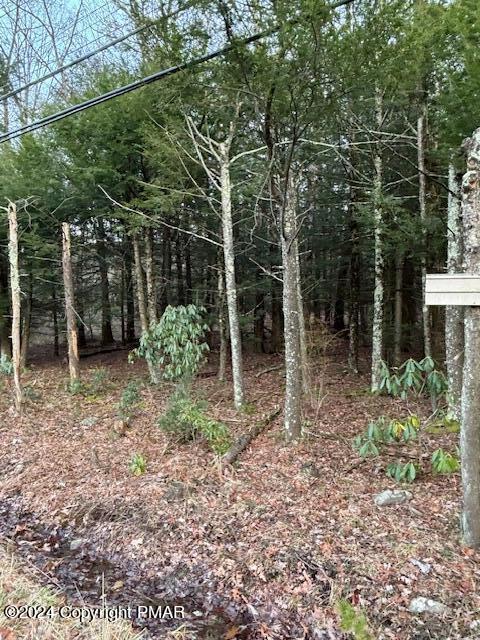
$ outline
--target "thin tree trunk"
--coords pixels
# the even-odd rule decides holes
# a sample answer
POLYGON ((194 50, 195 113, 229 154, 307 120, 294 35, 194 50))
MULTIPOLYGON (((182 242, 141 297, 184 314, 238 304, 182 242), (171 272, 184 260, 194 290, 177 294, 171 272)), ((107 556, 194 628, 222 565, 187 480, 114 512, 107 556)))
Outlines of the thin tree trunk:
MULTIPOLYGON (((140 247, 137 234, 135 233, 132 240, 133 242, 135 268, 136 284, 139 312, 141 324, 142 334, 148 331, 148 322, 144 286, 143 272, 141 260, 140 247)), ((152 384, 158 384, 158 374, 155 366, 147 359, 147 366, 149 371, 150 379, 152 384)))
POLYGON ((26 368, 28 354, 28 350, 30 338, 32 314, 33 290, 33 280, 32 273, 30 270, 29 276, 28 289, 23 318, 23 324, 21 342, 20 365, 22 370, 26 368))
POLYGON ((147 313, 149 326, 155 325, 157 321, 157 311, 156 306, 157 302, 156 295, 156 288, 154 272, 154 261, 153 238, 153 230, 148 228, 145 239, 145 266, 147 297, 147 313))
POLYGON ((143 274, 142 264, 139 243, 137 234, 135 233, 132 238, 134 253, 136 287, 139 313, 142 333, 148 330, 148 324, 146 307, 143 274))
POLYGON ((9 251, 10 273, 11 300, 12 312, 12 356, 13 372, 15 395, 15 409, 20 415, 23 411, 24 397, 20 374, 21 368, 21 317, 20 282, 19 275, 18 242, 17 209, 15 203, 9 201, 8 208, 9 234, 9 251))
POLYGON ((163 313, 170 302, 170 293, 169 289, 171 284, 172 264, 171 247, 171 234, 170 229, 165 227, 163 230, 162 257, 162 286, 160 298, 160 315, 163 313))
POLYGON ((223 243, 225 270, 225 279, 228 315, 230 332, 231 356, 233 380, 234 402, 236 408, 240 409, 244 403, 243 369, 241 335, 238 313, 233 234, 233 226, 231 206, 231 189, 228 150, 224 142, 219 145, 220 159, 220 172, 221 190, 223 243))
POLYGON ((175 244, 175 259, 176 269, 177 291, 177 301, 178 305, 185 305, 185 289, 184 285, 183 262, 182 248, 183 242, 182 234, 178 231, 175 244))
POLYGON ((402 357, 402 329, 403 317, 402 319, 403 299, 403 252, 401 249, 397 249, 395 256, 395 281, 394 304, 394 353, 393 357, 394 365, 398 367, 401 363, 402 357))
POLYGON ((296 253, 297 265, 297 299, 299 323, 299 337, 300 343, 301 365, 302 392, 306 398, 309 395, 311 390, 311 384, 308 357, 308 353, 306 333, 306 329, 304 309, 303 299, 301 287, 301 279, 300 258, 298 250, 298 240, 296 253))
POLYGON ((426 213, 426 184, 425 161, 425 137, 426 115, 426 100, 424 88, 421 87, 420 111, 417 123, 417 145, 418 157, 417 161, 419 174, 419 206, 420 218, 422 225, 423 247, 422 245, 421 264, 422 296, 422 319, 424 342, 424 353, 425 357, 431 357, 432 353, 431 344, 431 334, 429 309, 425 303, 425 291, 427 267, 427 258, 426 254, 427 250, 426 213))
MULTIPOLYGON (((445 318, 445 341, 447 374, 449 391, 448 395, 449 411, 455 419, 460 420, 463 364, 464 350, 464 306, 447 306, 445 318)), ((463 246, 460 189, 460 178, 456 173, 454 166, 450 164, 449 171, 448 221, 447 238, 448 242, 447 257, 447 272, 453 274, 461 272, 463 259, 463 246)))
MULTIPOLYGON (((462 521, 464 542, 470 547, 480 547, 480 357, 480 307, 465 307, 465 344, 462 397, 462 417, 460 439, 462 484, 463 484, 463 516, 462 521)), ((480 224, 480 131, 478 128, 464 146, 467 152, 467 171, 463 179, 463 190, 462 207, 464 238, 464 262, 467 274, 480 276, 480 244, 478 231, 480 224)))
POLYGON ((126 340, 128 344, 135 340, 135 314, 134 291, 132 273, 133 266, 132 263, 132 254, 131 247, 127 239, 125 239, 126 249, 124 259, 125 285, 126 309, 126 340))
POLYGON ((53 285, 52 290, 52 318, 54 334, 54 341, 53 348, 54 356, 57 357, 59 356, 59 337, 58 316, 57 301, 56 294, 55 285, 53 285))
POLYGON ((8 261, 2 250, 0 248, 0 355, 10 358, 11 356, 11 343, 10 339, 11 331, 11 324, 10 301, 8 279, 8 261))
POLYGON ((71 258, 71 247, 70 228, 68 223, 62 223, 62 244, 63 248, 62 261, 64 286, 67 327, 68 354, 70 378, 71 384, 80 378, 80 370, 78 349, 77 326, 75 308, 72 267, 71 258))
POLYGON ((122 345, 126 345, 126 334, 125 311, 125 266, 123 261, 122 263, 120 273, 120 309, 121 331, 121 339, 122 345))
POLYGON ((223 269, 223 261, 220 260, 218 270, 218 289, 217 308, 220 344, 219 347, 219 365, 217 377, 221 382, 225 381, 225 377, 227 356, 227 333, 225 307, 225 289, 223 269))
POLYGON ((190 246, 192 241, 190 238, 185 245, 185 275, 186 293, 185 291, 186 304, 191 304, 193 299, 193 283, 192 279, 191 256, 191 250, 190 246))
POLYGON ((290 177, 288 182, 284 212, 283 228, 281 232, 281 240, 283 275, 283 302, 286 380, 284 420, 284 426, 287 441, 292 441, 301 437, 302 429, 301 408, 302 386, 300 332, 298 301, 298 253, 295 192, 292 178, 290 177))
MULTIPOLYGON (((375 275, 372 338, 371 386, 372 392, 378 391, 380 385, 381 369, 381 364, 383 357, 383 325, 384 303, 384 273, 383 230, 383 214, 381 201, 383 184, 383 164, 380 146, 377 146, 374 162, 375 169, 374 186, 374 235, 375 239, 374 250, 374 269, 375 275)), ((377 87, 375 98, 376 123, 377 129, 381 130, 383 122, 383 94, 377 87)))
POLYGON ((98 248, 99 266, 101 282, 101 311, 102 319, 101 342, 103 346, 109 345, 114 342, 112 328, 112 319, 110 299, 109 288, 108 271, 107 256, 105 238, 105 229, 103 220, 100 216, 98 219, 98 248))

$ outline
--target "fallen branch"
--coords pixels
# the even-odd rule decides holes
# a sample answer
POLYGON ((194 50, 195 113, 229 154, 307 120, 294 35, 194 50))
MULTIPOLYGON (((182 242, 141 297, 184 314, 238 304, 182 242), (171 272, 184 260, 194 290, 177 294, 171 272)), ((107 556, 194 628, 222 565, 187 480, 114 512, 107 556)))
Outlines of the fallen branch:
POLYGON ((279 370, 284 368, 284 364, 280 364, 280 365, 271 366, 271 367, 264 369, 254 375, 256 376, 254 377, 258 378, 263 375, 271 372, 279 370))
POLYGON ((280 407, 276 407, 270 414, 256 424, 248 433, 241 435, 228 451, 223 456, 221 461, 222 467, 233 464, 241 453, 249 446, 251 442, 261 434, 273 421, 280 413, 280 407))

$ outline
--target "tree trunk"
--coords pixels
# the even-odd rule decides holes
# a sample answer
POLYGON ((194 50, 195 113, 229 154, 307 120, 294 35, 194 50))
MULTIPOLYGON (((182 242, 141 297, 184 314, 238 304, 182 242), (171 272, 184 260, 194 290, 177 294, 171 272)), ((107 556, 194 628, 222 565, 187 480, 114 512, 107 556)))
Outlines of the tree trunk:
MULTIPOLYGON (((148 321, 144 287, 143 271, 141 261, 140 246, 136 232, 133 236, 134 259, 135 265, 136 287, 137 289, 138 305, 141 324, 142 334, 148 331, 148 321)), ((159 382, 156 368, 147 358, 147 365, 149 372, 151 383, 155 385, 159 382)))
POLYGON ((301 279, 300 258, 298 250, 298 240, 297 242, 297 250, 296 254, 297 264, 297 299, 299 323, 300 355, 301 353, 301 368, 302 390, 305 397, 309 395, 311 390, 310 369, 309 371, 308 353, 304 307, 301 286, 301 279))
POLYGON ((55 285, 53 285, 52 290, 52 318, 54 334, 54 341, 53 348, 54 356, 57 357, 59 356, 59 337, 58 316, 57 301, 56 294, 55 285))
MULTIPOLYGON (((449 411, 455 419, 460 420, 463 364, 464 350, 464 306, 447 306, 445 314, 445 341, 447 374, 449 391, 448 395, 449 411)), ((463 247, 460 188, 460 177, 456 174, 454 166, 450 164, 449 171, 448 221, 447 236, 448 243, 447 256, 447 272, 453 274, 462 272, 463 254, 463 247)))
MULTIPOLYGON (((84 302, 82 292, 83 294, 82 288, 78 292, 76 306, 77 339, 79 348, 83 348, 87 346, 86 330, 85 321, 84 319, 85 315, 84 302)), ((81 282, 82 280, 77 278, 77 282, 81 282)))
POLYGON ((123 261, 121 266, 120 273, 120 310, 121 332, 121 339, 122 345, 126 345, 126 334, 125 311, 125 266, 123 261))
POLYGON ((132 240, 133 242, 134 255, 135 271, 136 287, 141 328, 143 334, 148 328, 148 324, 146 307, 144 285, 143 273, 139 243, 137 234, 135 233, 132 240))
POLYGON ((186 304, 191 304, 193 299, 193 283, 192 279, 191 256, 191 250, 190 245, 192 241, 190 238, 185 245, 185 275, 186 293, 185 291, 186 304))
POLYGON ((160 299, 160 316, 164 312, 170 301, 169 289, 171 284, 172 262, 171 251, 171 233, 170 229, 165 227, 163 230, 162 257, 162 285, 160 299))
POLYGON ((78 348, 77 328, 74 297, 73 278, 71 258, 71 247, 70 228, 68 223, 62 223, 62 243, 63 249, 62 260, 65 300, 67 327, 68 354, 70 378, 71 384, 80 378, 80 370, 78 348))
MULTIPOLYGON (((383 214, 382 207, 383 167, 381 150, 378 145, 374 161, 375 170, 374 185, 374 262, 374 269, 375 277, 372 334, 371 391, 375 392, 379 390, 381 373, 381 364, 383 357, 383 324, 384 302, 384 267, 383 236, 383 214)), ((376 128, 381 131, 383 120, 383 97, 381 91, 377 88, 375 97, 376 115, 376 128)))
POLYGON ((147 313, 149 326, 155 325, 157 321, 157 311, 156 306, 157 302, 156 295, 156 289, 154 271, 154 261, 153 238, 153 230, 149 227, 146 232, 145 243, 145 266, 147 297, 147 313))
MULTIPOLYGON (((460 438, 461 460, 461 469, 463 488, 463 516, 462 521, 464 542, 470 547, 480 547, 480 357, 480 307, 465 307, 465 344, 462 401, 462 420, 460 438)), ((467 171, 463 179, 462 213, 463 217, 465 266, 467 274, 480 276, 480 129, 476 129, 472 138, 466 141, 465 146, 467 153, 467 171)))
POLYGON ((280 237, 282 253, 283 279, 283 302, 286 380, 284 420, 284 426, 287 441, 292 441, 301 437, 302 429, 301 404, 302 390, 300 330, 298 303, 298 253, 295 192, 292 178, 290 176, 285 196, 284 217, 280 237))
POLYGON ((32 314, 33 290, 33 280, 32 273, 30 270, 28 278, 28 289, 23 318, 23 324, 21 340, 20 366, 22 370, 26 368, 28 354, 28 350, 30 338, 32 314))
POLYGON ((425 162, 425 135, 426 113, 426 98, 424 89, 420 88, 421 95, 420 106, 420 112, 417 123, 417 141, 419 181, 419 209, 422 226, 423 243, 421 257, 422 303, 422 319, 424 342, 424 353, 425 357, 431 357, 432 353, 431 344, 431 333, 429 309, 425 303, 425 291, 427 267, 427 242, 426 219, 426 185, 425 162))
POLYGON ((11 328, 10 301, 8 279, 8 264, 7 259, 2 250, 0 248, 0 354, 9 358, 11 357, 11 340, 10 342, 11 328))
POLYGON ((134 291, 132 273, 133 266, 132 265, 132 255, 131 246, 126 238, 126 248, 124 260, 125 282, 126 312, 126 343, 132 343, 135 339, 135 314, 134 291))
POLYGON ((400 366, 402 359, 402 323, 403 297, 402 293, 403 285, 403 252, 401 249, 397 249, 395 255, 395 281, 394 304, 394 350, 393 361, 395 366, 400 366))
POLYGON ((183 238, 181 233, 177 231, 177 235, 175 245, 175 258, 176 270, 177 292, 177 304, 184 306, 185 304, 185 289, 184 285, 183 264, 183 257, 182 252, 183 238))
POLYGON ((223 269, 223 261, 219 261, 218 272, 218 291, 217 308, 219 332, 219 338, 220 342, 219 349, 219 365, 217 377, 221 382, 225 381, 225 376, 227 356, 227 334, 226 325, 225 302, 225 289, 223 269))
POLYGON ((18 247, 17 209, 15 203, 9 202, 8 207, 9 235, 9 251, 10 273, 11 300, 12 312, 12 354, 13 374, 15 394, 15 409, 20 415, 23 411, 24 397, 20 374, 21 362, 21 310, 18 247))
POLYGON ((220 157, 220 168, 223 246, 225 269, 225 280, 230 336, 233 381, 234 403, 236 408, 240 409, 244 403, 243 369, 241 336, 237 303, 237 295, 235 271, 235 260, 233 236, 233 226, 231 206, 231 189, 228 150, 225 144, 221 143, 219 147, 220 157))
POLYGON ((98 219, 98 249, 99 265, 101 284, 101 312, 102 318, 101 341, 102 346, 110 345, 114 342, 112 328, 112 318, 110 300, 109 289, 108 270, 107 255, 105 239, 105 229, 103 220, 100 216, 98 219))

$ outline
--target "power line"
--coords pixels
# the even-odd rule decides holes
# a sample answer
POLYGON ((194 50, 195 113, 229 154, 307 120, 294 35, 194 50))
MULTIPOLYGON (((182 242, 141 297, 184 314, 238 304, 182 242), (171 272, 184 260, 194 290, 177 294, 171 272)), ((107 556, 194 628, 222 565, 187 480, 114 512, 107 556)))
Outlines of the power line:
POLYGON ((0 97, 0 101, 6 100, 25 90, 30 88, 65 71, 70 68, 77 65, 102 52, 151 27, 162 20, 169 18, 186 9, 188 5, 160 18, 150 21, 145 25, 129 32, 126 34, 66 64, 18 88, 12 90, 0 97))
MULTIPOLYGON (((0 144, 14 139, 69 117, 87 109, 143 87, 162 79, 216 58, 230 52, 239 44, 246 46, 278 31, 281 27, 277 27, 255 34, 249 37, 227 45, 210 53, 196 58, 190 61, 157 72, 128 84, 62 110, 49 116, 45 117, 0 136, 0 144)), ((330 9, 335 9, 350 4, 355 0, 339 0, 334 4, 329 6, 330 9)))

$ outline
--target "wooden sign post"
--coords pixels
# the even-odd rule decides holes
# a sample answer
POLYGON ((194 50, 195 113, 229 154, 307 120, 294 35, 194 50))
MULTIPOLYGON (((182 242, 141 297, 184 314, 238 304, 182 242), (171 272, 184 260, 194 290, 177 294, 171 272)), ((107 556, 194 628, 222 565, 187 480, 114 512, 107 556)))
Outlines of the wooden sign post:
POLYGON ((477 129, 470 138, 463 143, 467 156, 467 170, 462 181, 462 206, 465 274, 429 275, 426 280, 426 304, 431 305, 465 306, 464 335, 464 359, 462 391, 460 444, 463 493, 463 505, 462 524, 464 543, 471 547, 480 547, 480 129, 477 129))

